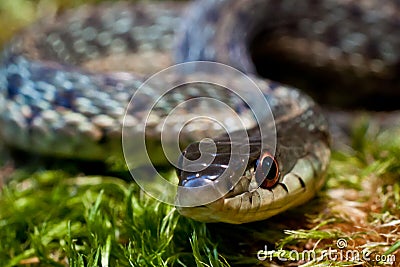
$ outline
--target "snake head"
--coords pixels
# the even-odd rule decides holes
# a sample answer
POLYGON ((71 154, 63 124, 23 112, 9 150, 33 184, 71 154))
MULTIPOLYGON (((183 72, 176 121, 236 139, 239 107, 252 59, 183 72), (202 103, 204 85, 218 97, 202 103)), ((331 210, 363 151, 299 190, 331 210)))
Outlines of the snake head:
MULTIPOLYGON (((281 177, 278 161, 271 152, 265 151, 260 151, 261 144, 259 138, 253 139, 247 144, 248 148, 248 154, 235 153, 231 153, 233 144, 225 139, 216 140, 208 142, 197 142, 190 145, 183 151, 179 161, 179 165, 177 173, 181 190, 178 189, 178 195, 179 203, 190 203, 190 207, 178 206, 178 210, 184 215, 202 221, 213 221, 207 213, 211 213, 215 216, 219 218, 214 221, 229 221, 230 215, 225 214, 227 210, 216 207, 226 202, 233 202, 242 203, 242 196, 254 192, 259 188, 269 190, 277 185, 281 177), (199 201, 199 205, 196 205, 195 201, 199 201), (206 211, 204 215, 202 210, 206 211)), ((240 210, 240 206, 236 209, 229 211, 234 213, 240 210)))
POLYGON ((202 155, 200 148, 200 143, 194 143, 188 146, 181 155, 180 166, 177 171, 180 181, 179 185, 183 193, 178 189, 177 198, 190 199, 192 204, 199 200, 200 205, 183 206, 177 205, 179 213, 199 221, 210 222, 224 222, 237 224, 266 219, 290 208, 304 203, 314 196, 324 182, 324 176, 330 157, 329 143, 319 133, 295 127, 286 122, 284 126, 278 125, 278 144, 274 153, 267 149, 262 149, 259 138, 252 139, 249 143, 248 154, 231 154, 231 144, 225 140, 218 140, 214 141, 216 148, 212 153, 206 148, 208 155, 213 157, 209 164, 203 164, 199 170, 191 170, 186 167, 199 167, 199 166, 189 161, 197 161, 202 155), (246 162, 245 169, 237 168, 236 163, 246 162), (202 201, 213 194, 219 194, 211 201, 202 201), (206 190, 215 187, 224 190, 206 190), (195 193, 197 189, 205 187, 199 193, 195 193))

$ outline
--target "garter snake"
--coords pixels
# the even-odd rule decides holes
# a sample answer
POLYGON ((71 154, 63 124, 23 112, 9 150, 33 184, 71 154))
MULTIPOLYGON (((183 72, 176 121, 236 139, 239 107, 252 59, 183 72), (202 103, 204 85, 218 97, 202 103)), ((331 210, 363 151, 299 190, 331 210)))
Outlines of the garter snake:
MULTIPOLYGON (((0 67, 0 131, 2 140, 12 146, 41 154, 101 161, 112 155, 121 156, 121 135, 124 112, 131 95, 151 74, 174 63, 198 60, 217 61, 234 67, 252 76, 267 100, 274 116, 277 138, 276 151, 266 151, 259 148, 261 137, 256 128, 249 129, 249 157, 246 169, 236 184, 230 185, 228 194, 213 202, 196 207, 177 207, 182 214, 200 221, 215 222, 242 223, 265 219, 309 200, 322 186, 330 155, 328 126, 319 108, 308 96, 296 89, 259 77, 249 48, 251 43, 262 34, 273 40, 267 46, 307 65, 340 69, 343 74, 351 70, 362 76, 371 76, 391 84, 397 82, 395 68, 399 62, 399 38, 394 34, 399 25, 397 1, 374 1, 316 0, 294 1, 261 0, 249 1, 241 0, 227 1, 206 0, 194 2, 183 16, 182 5, 175 3, 144 4, 110 3, 92 7, 85 7, 42 20, 22 32, 4 49, 0 67), (386 37, 385 42, 377 42, 386 37)), ((182 138, 185 146, 199 137, 214 137, 217 150, 216 157, 209 167, 197 172, 177 170, 181 186, 189 188, 218 182, 218 176, 226 166, 229 142, 224 136, 216 136, 211 129, 206 126, 190 130, 182 138), (189 137, 192 131, 196 138, 189 137)), ((205 84, 192 88, 181 88, 171 95, 171 101, 166 101, 165 105, 202 95, 210 91, 205 84)), ((161 107, 157 112, 151 129, 146 137, 154 141, 154 148, 159 142, 159 126, 166 114, 161 107)), ((140 100, 128 118, 131 125, 144 124, 140 100)), ((192 143, 183 150, 183 155, 191 160, 199 157, 199 143, 192 143)), ((153 101, 151 92, 137 97, 144 102, 153 101)), ((219 98, 229 102, 232 97, 228 94, 219 98)), ((155 152, 155 162, 165 160, 155 152)), ((171 135, 179 134, 171 127, 171 135)))

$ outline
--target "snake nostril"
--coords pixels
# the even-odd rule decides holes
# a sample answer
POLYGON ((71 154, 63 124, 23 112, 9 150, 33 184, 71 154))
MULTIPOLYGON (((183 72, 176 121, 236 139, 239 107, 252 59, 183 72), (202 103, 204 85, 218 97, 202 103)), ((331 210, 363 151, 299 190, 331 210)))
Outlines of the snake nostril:
POLYGON ((279 172, 279 168, 278 164, 276 160, 272 155, 267 152, 265 152, 256 163, 255 178, 257 182, 260 186, 261 188, 268 189, 276 185, 279 180, 280 173, 279 172))

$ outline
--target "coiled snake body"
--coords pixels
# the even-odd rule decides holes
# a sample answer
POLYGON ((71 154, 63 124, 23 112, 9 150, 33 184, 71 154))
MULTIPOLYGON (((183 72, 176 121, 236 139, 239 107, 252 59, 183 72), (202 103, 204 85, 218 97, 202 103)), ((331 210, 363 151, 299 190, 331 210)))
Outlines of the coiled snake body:
MULTIPOLYGON (((389 80, 395 75, 400 53, 398 36, 391 38, 399 26, 397 1, 380 1, 308 0, 304 1, 246 0, 222 1, 207 0, 195 2, 183 18, 181 5, 174 3, 144 4, 109 3, 94 7, 86 7, 38 22, 15 38, 3 52, 0 70, 0 131, 2 140, 13 146, 42 154, 93 160, 103 160, 110 156, 121 156, 121 130, 126 106, 131 96, 149 75, 176 62, 207 60, 225 63, 249 74, 256 75, 249 46, 260 35, 267 36, 276 51, 283 50, 288 56, 298 56, 299 61, 316 66, 331 66, 342 69, 357 69, 364 75, 369 74, 389 80), (385 42, 377 42, 386 36, 385 42)), ((239 223, 261 220, 311 199, 322 185, 330 156, 328 127, 318 108, 310 98, 297 90, 256 76, 252 76, 267 100, 274 115, 277 134, 276 151, 264 151, 258 148, 260 141, 259 131, 250 129, 250 156, 246 169, 241 175, 238 183, 230 185, 228 194, 211 203, 196 207, 179 207, 180 213, 201 221, 239 223), (261 185, 253 187, 255 181, 261 185)), ((217 142, 218 152, 212 166, 198 172, 178 171, 181 185, 188 188, 211 183, 218 183, 219 168, 224 168, 227 141, 220 136, 217 142)), ((188 88, 183 86, 170 95, 168 100, 160 104, 165 106, 208 94, 228 103, 233 102, 231 94, 219 93, 205 84, 188 88)), ((156 163, 162 163, 164 158, 158 156, 159 130, 167 114, 165 108, 158 108, 146 134, 156 163)), ((124 121, 133 127, 144 124, 146 119, 141 112, 142 104, 152 101, 154 86, 148 93, 136 95, 139 100, 124 121)), ((206 126, 189 128, 179 133, 184 145, 206 136, 216 138, 218 134, 206 126)), ((198 157, 198 142, 184 149, 184 154, 194 159, 198 157)), ((178 135, 178 130, 171 126, 168 130, 171 136, 178 135)), ((184 75, 172 79, 186 80, 184 75)), ((195 112, 195 107, 186 112, 195 112)))

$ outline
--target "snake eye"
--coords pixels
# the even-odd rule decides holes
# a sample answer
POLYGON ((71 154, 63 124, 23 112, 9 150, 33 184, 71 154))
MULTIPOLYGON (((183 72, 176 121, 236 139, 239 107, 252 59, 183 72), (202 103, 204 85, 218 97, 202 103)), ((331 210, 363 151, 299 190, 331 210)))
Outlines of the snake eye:
POLYGON ((258 184, 260 184, 260 187, 264 189, 268 189, 272 187, 278 182, 280 174, 278 164, 275 158, 267 152, 265 152, 257 161, 256 165, 255 178, 258 184))

